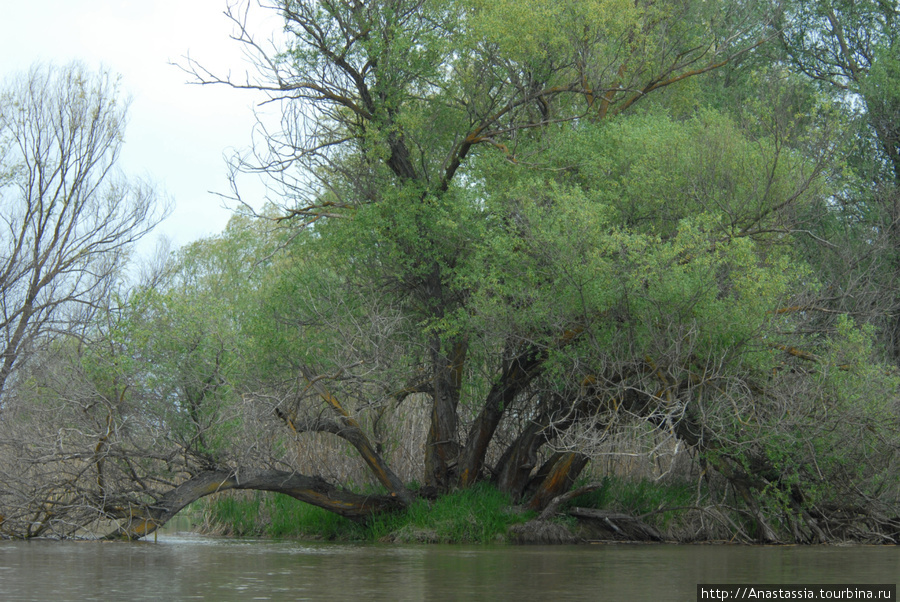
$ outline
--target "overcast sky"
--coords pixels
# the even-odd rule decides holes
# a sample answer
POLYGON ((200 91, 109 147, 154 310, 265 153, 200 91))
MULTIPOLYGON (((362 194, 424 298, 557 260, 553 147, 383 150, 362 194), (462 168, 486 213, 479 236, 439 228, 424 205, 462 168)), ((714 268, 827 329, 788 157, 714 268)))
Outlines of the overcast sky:
MULTIPOLYGON (((78 58, 94 70, 102 65, 122 75, 123 88, 132 100, 121 165, 126 174, 150 178, 174 203, 175 211, 158 229, 177 246, 222 231, 230 215, 222 200, 209 192, 229 193, 224 154, 248 146, 254 121, 253 107, 262 98, 220 86, 187 85, 188 75, 170 64, 189 54, 214 71, 240 73, 249 68, 239 44, 230 39, 232 25, 223 14, 228 0, 43 0, 39 2, 5 1, 0 19, 0 79, 29 68, 36 60, 62 65, 78 58)), ((260 200, 263 188, 248 187, 248 199, 260 200)), ((274 32, 279 25, 271 18, 266 24, 274 32)))

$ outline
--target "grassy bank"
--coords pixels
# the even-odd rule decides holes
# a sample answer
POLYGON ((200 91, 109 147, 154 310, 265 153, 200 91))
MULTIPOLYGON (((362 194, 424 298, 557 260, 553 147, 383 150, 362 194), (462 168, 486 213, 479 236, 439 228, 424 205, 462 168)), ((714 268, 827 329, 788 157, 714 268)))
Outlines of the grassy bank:
MULTIPOLYGON (((192 511, 202 530, 225 535, 309 539, 339 541, 458 543, 494 543, 507 541, 507 531, 514 525, 525 523, 537 514, 512 507, 508 497, 488 484, 481 484, 470 489, 453 492, 433 501, 419 499, 405 512, 374 517, 365 524, 359 524, 286 496, 262 492, 229 492, 202 500, 192 511)), ((694 483, 660 483, 649 480, 633 480, 607 476, 599 489, 571 500, 570 506, 613 510, 641 518, 660 531, 677 539, 684 516, 680 509, 690 505, 696 492, 694 483)), ((561 522, 574 530, 576 526, 574 519, 559 518, 561 522)))

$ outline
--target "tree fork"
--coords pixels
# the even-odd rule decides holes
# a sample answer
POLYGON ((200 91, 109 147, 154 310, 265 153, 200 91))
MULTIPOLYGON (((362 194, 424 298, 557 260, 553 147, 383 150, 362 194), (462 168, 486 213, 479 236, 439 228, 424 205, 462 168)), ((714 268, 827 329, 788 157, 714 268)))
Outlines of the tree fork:
MULTIPOLYGON (((472 485, 480 478, 489 444, 506 410, 520 393, 543 371, 543 364, 548 354, 548 350, 531 343, 505 366, 499 379, 491 388, 481 411, 471 426, 465 446, 460 454, 459 486, 466 487, 472 485)), ((584 330, 580 327, 567 330, 554 342, 557 347, 566 346, 579 337, 584 330)))
POLYGON ((540 371, 540 367, 546 356, 545 352, 531 346, 515 358, 504 369, 499 381, 493 385, 478 416, 471 426, 465 446, 460 455, 459 486, 467 487, 475 483, 480 477, 488 447, 496 429, 506 409, 540 371))

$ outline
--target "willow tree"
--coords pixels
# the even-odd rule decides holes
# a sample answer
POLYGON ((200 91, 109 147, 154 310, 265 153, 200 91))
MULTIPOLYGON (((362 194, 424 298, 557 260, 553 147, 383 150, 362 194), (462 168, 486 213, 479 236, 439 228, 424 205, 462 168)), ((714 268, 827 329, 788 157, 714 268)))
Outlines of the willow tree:
MULTIPOLYGON (((123 275, 131 249, 161 218, 155 192, 146 183, 129 181, 118 171, 117 162, 121 149, 128 104, 122 96, 115 75, 105 71, 93 73, 76 62, 65 66, 37 65, 24 73, 9 75, 0 89, 0 416, 0 451, 3 467, 0 473, 0 532, 24 535, 41 531, 32 524, 39 508, 52 508, 61 497, 63 473, 20 460, 63 439, 70 424, 44 406, 31 406, 35 372, 46 369, 54 348, 78 345, 109 307, 109 302, 123 275)), ((79 511, 80 520, 95 513, 79 511)))
POLYGON ((269 236, 259 221, 234 220, 222 235, 187 246, 142 282, 107 299, 107 305, 85 326, 81 337, 46 341, 19 371, 15 396, 0 426, 0 484, 0 534, 4 537, 36 537, 143 536, 159 527, 197 497, 229 489, 266 489, 285 493, 352 518, 398 506, 395 499, 342 491, 320 478, 299 475, 288 467, 284 447, 271 436, 279 418, 260 403, 246 403, 241 393, 249 388, 246 315, 251 314, 264 267, 248 271, 248 265, 263 264, 279 240, 269 236))
POLYGON ((827 196, 835 131, 806 126, 804 136, 787 136, 791 122, 765 132, 704 113, 679 123, 654 110, 643 122, 637 112, 663 91, 679 90, 762 44, 766 24, 748 3, 586 1, 561 3, 397 0, 389 2, 277 2, 265 5, 285 19, 286 45, 270 53, 250 32, 243 9, 230 11, 240 39, 257 58, 258 71, 240 80, 221 78, 190 65, 201 81, 264 91, 284 109, 280 131, 264 130, 265 143, 236 167, 270 173, 281 186, 282 220, 313 232, 273 284, 269 364, 305 382, 277 411, 291 432, 319 431, 348 439, 390 495, 405 504, 410 495, 360 418, 398 404, 426 403, 428 418, 420 477, 434 494, 489 478, 515 498, 540 509, 570 486, 588 462, 590 448, 627 418, 654 425, 702 452, 725 474, 759 523, 760 537, 775 538, 758 498, 761 491, 784 490, 759 429, 737 436, 727 408, 736 408, 739 425, 771 400, 772 375, 786 369, 778 353, 803 360, 805 355, 779 333, 802 330, 797 312, 784 312, 792 298, 815 282, 790 253, 790 238, 804 206, 827 196))
MULTIPOLYGON (((284 184, 286 215, 304 226, 325 219, 348 219, 379 233, 364 245, 374 253, 353 260, 370 268, 362 279, 370 289, 387 287, 410 319, 420 324, 417 346, 427 350, 411 375, 394 384, 397 390, 425 392, 431 397, 431 422, 425 450, 425 483, 439 489, 480 480, 485 457, 502 410, 532 378, 525 375, 543 363, 545 341, 537 345, 514 343, 500 351, 509 367, 500 371, 480 410, 468 399, 460 407, 467 364, 486 360, 471 356, 471 337, 452 325, 453 317, 466 314, 473 290, 460 274, 471 259, 484 216, 467 190, 473 182, 470 167, 476 153, 498 153, 508 161, 524 163, 545 131, 564 123, 595 122, 626 112, 651 93, 718 67, 755 44, 749 15, 696 3, 575 2, 566 4, 396 1, 380 3, 287 2, 268 5, 283 16, 288 36, 284 50, 269 55, 246 28, 242 13, 232 12, 241 40, 258 52, 258 80, 225 82, 235 86, 266 90, 284 106, 283 131, 268 137, 257 162, 243 167, 271 172, 284 184), (465 441, 460 439, 460 429, 472 429, 465 441), (472 412, 481 415, 469 425, 472 412)), ((323 362, 301 368, 313 377, 322 372, 323 362)), ((575 336, 564 329, 550 336, 565 341, 575 336)), ((203 81, 218 81, 207 73, 203 81)))

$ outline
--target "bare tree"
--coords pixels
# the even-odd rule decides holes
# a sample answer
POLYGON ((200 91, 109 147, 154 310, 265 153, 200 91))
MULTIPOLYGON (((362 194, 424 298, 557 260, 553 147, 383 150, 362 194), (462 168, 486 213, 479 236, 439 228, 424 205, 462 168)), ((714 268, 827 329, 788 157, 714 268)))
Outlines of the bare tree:
POLYGON ((154 192, 146 183, 128 183, 115 169, 123 140, 128 102, 120 97, 117 78, 108 72, 92 73, 75 63, 63 67, 40 65, 9 80, 0 93, 0 409, 5 405, 2 395, 29 348, 39 336, 76 332, 96 307, 98 299, 106 297, 133 243, 147 233, 160 219, 154 192))

